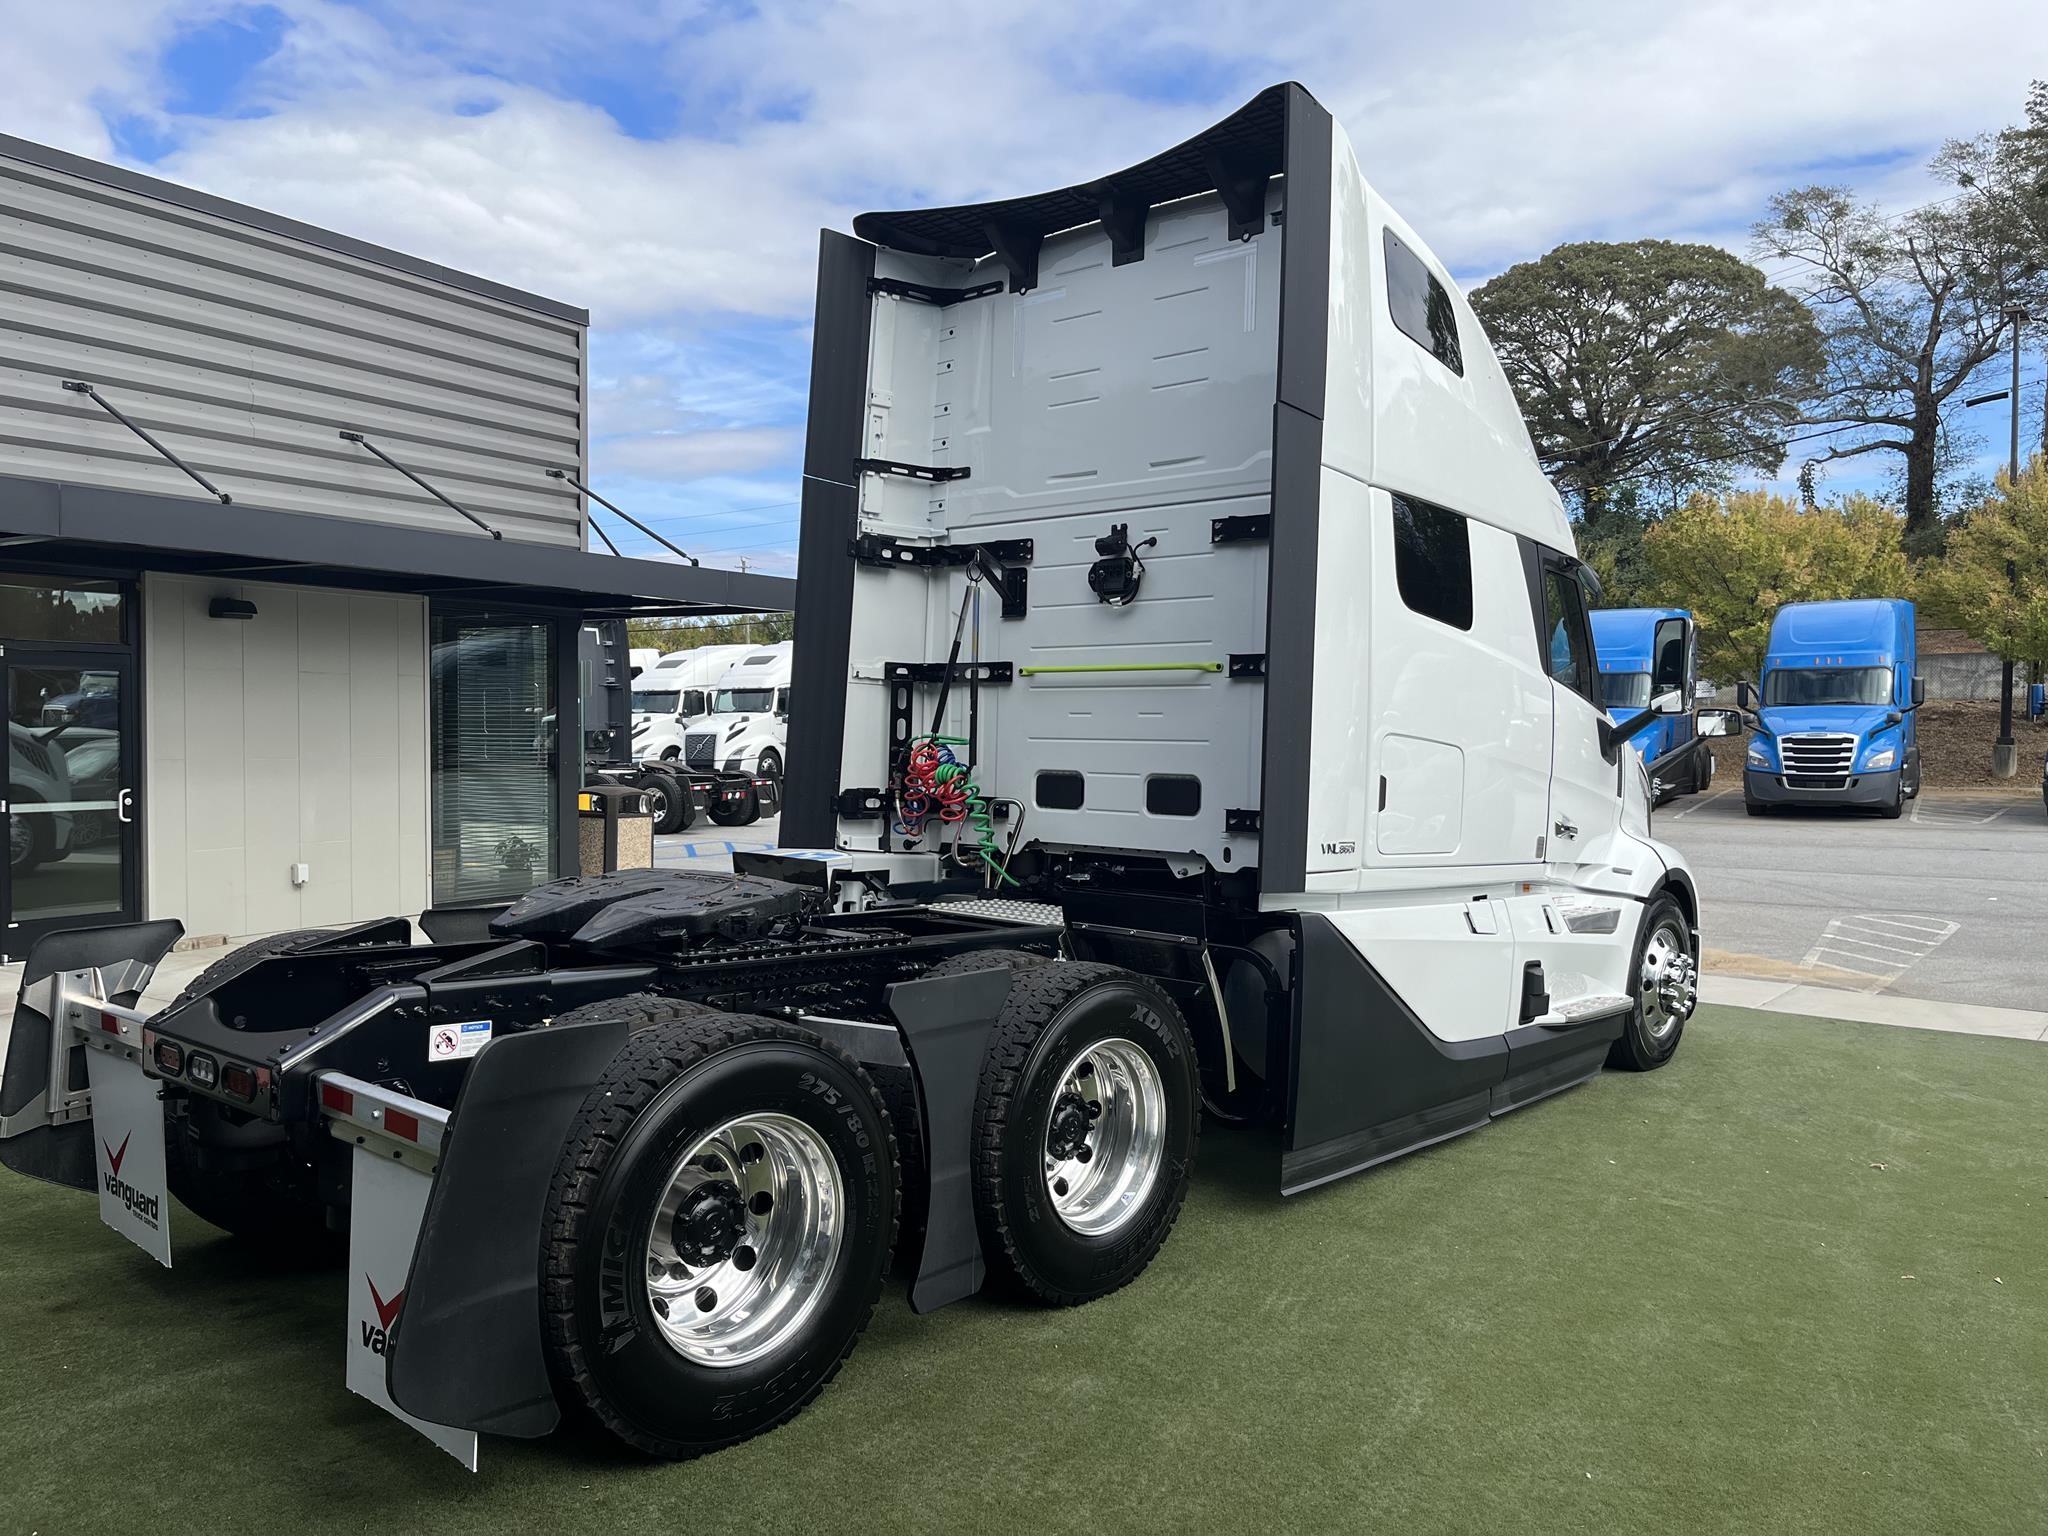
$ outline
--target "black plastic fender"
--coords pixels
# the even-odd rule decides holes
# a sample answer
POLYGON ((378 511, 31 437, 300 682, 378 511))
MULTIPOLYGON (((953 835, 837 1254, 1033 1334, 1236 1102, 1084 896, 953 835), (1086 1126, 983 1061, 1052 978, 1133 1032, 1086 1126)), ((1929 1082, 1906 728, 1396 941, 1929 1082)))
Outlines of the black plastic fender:
POLYGON ((386 1366, 390 1397, 401 1409, 425 1421, 525 1439, 549 1434, 561 1419, 541 1340, 540 1231, 550 1184, 574 1117, 589 1091, 627 1037, 623 1021, 535 1029, 493 1040, 476 1058, 453 1110, 423 1217, 386 1366))

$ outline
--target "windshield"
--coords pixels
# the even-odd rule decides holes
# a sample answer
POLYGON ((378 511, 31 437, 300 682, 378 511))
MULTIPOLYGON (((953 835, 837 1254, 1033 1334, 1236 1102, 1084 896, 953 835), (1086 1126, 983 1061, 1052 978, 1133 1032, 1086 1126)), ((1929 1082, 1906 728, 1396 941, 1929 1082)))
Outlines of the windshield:
POLYGON ((1890 702, 1892 679, 1890 669, 1883 667, 1780 669, 1770 673, 1764 685, 1764 704, 1768 706, 1854 705, 1881 705, 1890 702))
POLYGON ((1649 707, 1651 679, 1647 672, 1611 672, 1601 674, 1601 687, 1602 703, 1610 709, 1622 708, 1640 710, 1649 707))
POLYGON ((712 708, 715 713, 767 712, 773 708, 774 691, 771 687, 758 689, 723 689, 716 692, 712 708))
POLYGON ((676 712, 680 699, 680 690, 635 689, 632 695, 632 709, 634 713, 671 714, 676 712))

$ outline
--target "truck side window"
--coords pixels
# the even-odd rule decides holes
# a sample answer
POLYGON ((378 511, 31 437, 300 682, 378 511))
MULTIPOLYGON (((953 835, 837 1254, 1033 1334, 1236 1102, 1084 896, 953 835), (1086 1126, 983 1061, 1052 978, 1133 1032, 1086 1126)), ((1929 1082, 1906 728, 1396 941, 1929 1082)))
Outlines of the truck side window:
POLYGON ((1580 586, 1570 573, 1551 566, 1545 568, 1546 628, 1546 655, 1549 674, 1559 683, 1585 698, 1597 708, 1602 707, 1598 695, 1598 684, 1580 586))
POLYGON ((1473 620, 1473 585, 1468 522, 1462 515, 1396 494, 1392 499, 1397 587, 1404 603, 1410 610, 1457 629, 1470 631, 1473 620))
POLYGON ((1418 256, 1389 228, 1384 234, 1389 306, 1395 326, 1454 373, 1463 376, 1462 355, 1454 307, 1446 289, 1418 256))

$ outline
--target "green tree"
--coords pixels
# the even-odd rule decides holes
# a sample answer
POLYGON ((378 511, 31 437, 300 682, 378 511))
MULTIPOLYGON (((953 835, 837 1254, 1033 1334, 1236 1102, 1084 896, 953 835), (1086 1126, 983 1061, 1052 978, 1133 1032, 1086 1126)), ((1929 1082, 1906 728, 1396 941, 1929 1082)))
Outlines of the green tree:
POLYGON ((1993 492, 1959 516, 1949 533, 1945 558, 1921 567, 1919 599, 1932 619, 1960 628, 2003 659, 2017 663, 2048 661, 2048 461, 2037 455, 2016 483, 2001 473, 1993 492))
POLYGON ((1540 460, 1578 513, 1590 539, 1627 545, 1626 529, 1607 530, 1611 520, 1642 527, 1644 511, 1618 494, 1630 482, 1667 505, 1691 490, 1725 485, 1739 464, 1774 472, 1783 460, 1786 432, 1813 386, 1823 357, 1811 314, 1792 296, 1770 286, 1757 268, 1716 247, 1656 240, 1572 243, 1510 268, 1471 295, 1520 403, 1540 460))
POLYGON ((1839 504, 1803 511, 1797 502, 1759 490, 1725 496, 1696 495, 1648 531, 1643 546, 1650 577, 1644 596, 1652 603, 1690 609, 1699 619, 1702 673, 1721 682, 1757 675, 1766 647, 1771 620, 1780 605, 1796 601, 1905 596, 1911 591, 1911 574, 1901 546, 1902 520, 1894 509, 1867 497, 1851 496, 1839 504))
POLYGON ((634 648, 653 648, 665 653, 714 644, 768 644, 794 638, 794 615, 789 613, 759 613, 704 619, 634 619, 628 621, 629 644, 634 648))

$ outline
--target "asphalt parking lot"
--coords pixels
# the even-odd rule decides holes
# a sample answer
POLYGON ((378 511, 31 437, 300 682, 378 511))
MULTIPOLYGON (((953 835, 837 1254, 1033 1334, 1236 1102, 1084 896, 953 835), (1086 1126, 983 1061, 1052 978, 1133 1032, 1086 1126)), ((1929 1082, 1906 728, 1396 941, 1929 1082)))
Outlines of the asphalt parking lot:
POLYGON ((779 835, 779 817, 765 817, 751 825, 727 827, 714 824, 707 818, 700 818, 686 831, 655 838, 655 861, 658 867, 692 868, 730 871, 733 852, 776 847, 779 835))
POLYGON ((1706 968, 1711 972, 1752 975, 1925 999, 2027 1009, 2044 1007, 2040 962, 2048 932, 2048 818, 2038 793, 2023 783, 2011 794, 1930 790, 1898 821, 1851 813, 1783 809, 1761 819, 1746 816, 1739 785, 1723 782, 1708 793, 1671 802, 1654 815, 1655 835, 1681 849, 1694 863, 1701 892, 1706 968))
MULTIPOLYGON (((1679 798, 1656 812, 1654 832, 1688 854, 1700 878, 1708 970, 1940 1001, 2037 1010, 2048 1006, 2039 960, 2048 936, 2048 811, 2023 785, 2011 795, 1930 790, 1898 821, 1840 812, 1783 810, 1761 819, 1745 815, 1739 787, 1723 782, 1703 795, 1679 798)), ((663 867, 729 869, 732 851, 776 847, 780 822, 766 817, 749 827, 720 827, 703 820, 686 832, 656 839, 656 861, 663 867)))

